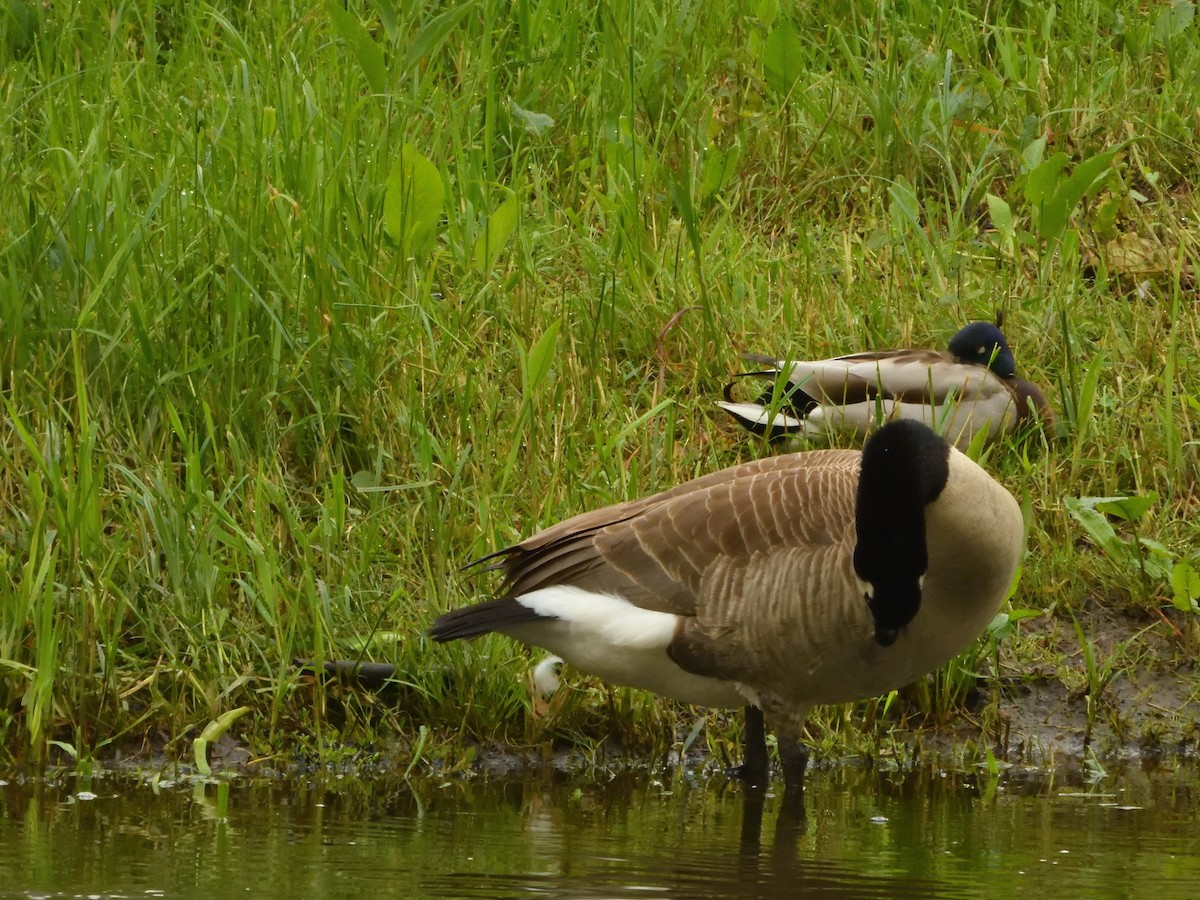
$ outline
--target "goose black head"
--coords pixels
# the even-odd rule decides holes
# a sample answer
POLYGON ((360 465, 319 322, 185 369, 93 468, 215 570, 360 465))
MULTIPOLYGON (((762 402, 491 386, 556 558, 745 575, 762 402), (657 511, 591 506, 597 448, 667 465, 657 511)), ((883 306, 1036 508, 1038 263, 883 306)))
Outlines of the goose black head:
POLYGON ((1014 377, 1016 370, 1015 359, 1003 334, 997 326, 989 322, 977 321, 969 324, 957 332, 950 341, 948 347, 950 353, 962 362, 986 366, 1002 378, 1014 377))
POLYGON ((869 438, 863 450, 856 504, 856 543, 852 561, 857 577, 868 586, 864 594, 874 621, 876 642, 889 647, 918 613, 921 601, 922 584, 928 564, 925 528, 925 507, 939 497, 949 478, 949 444, 926 426, 913 420, 895 420, 884 425, 869 438))

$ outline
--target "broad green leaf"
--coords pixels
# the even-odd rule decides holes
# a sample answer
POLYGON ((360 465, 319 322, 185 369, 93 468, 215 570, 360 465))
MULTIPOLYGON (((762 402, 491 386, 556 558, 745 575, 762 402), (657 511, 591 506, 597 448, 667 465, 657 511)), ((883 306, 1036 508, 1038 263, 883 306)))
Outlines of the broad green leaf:
POLYGON ((986 193, 985 198, 989 212, 989 217, 994 227, 1003 234, 1009 234, 1012 230, 1012 215, 1010 206, 1005 200, 991 193, 986 193))
POLYGON ((699 198, 704 199, 716 192, 719 188, 726 161, 726 156, 719 148, 711 147, 705 151, 698 188, 699 198))
POLYGON ((1092 506, 1100 512, 1120 518, 1126 521, 1133 521, 1139 518, 1158 500, 1157 492, 1151 492, 1145 495, 1107 498, 1090 498, 1096 501, 1092 506))
POLYGON ((1170 579, 1173 591, 1173 605, 1182 612, 1196 612, 1200 603, 1200 574, 1188 561, 1182 560, 1176 563, 1172 570, 1170 579))
POLYGON ((1109 165, 1119 148, 1117 148, 1094 156, 1078 164, 1067 179, 1055 190, 1055 200, 1061 202, 1068 218, 1089 188, 1108 171, 1109 165))
POLYGON ((761 0, 756 4, 755 15, 763 26, 769 28, 774 22, 778 14, 779 8, 778 0, 761 0))
POLYGON ((790 22, 785 21, 769 34, 764 45, 762 59, 766 81, 770 88, 784 94, 788 94, 803 71, 803 47, 800 36, 790 22))
POLYGON ((1080 230, 1073 228, 1065 230, 1061 235, 1061 240, 1059 245, 1061 258, 1065 260, 1079 260, 1078 254, 1081 241, 1080 230))
POLYGON ((1014 624, 1023 619, 1044 615, 1044 610, 1032 609, 1015 609, 1010 611, 1003 611, 997 614, 987 628, 987 633, 998 643, 1006 639, 1013 629, 1014 624))
POLYGON ((400 247, 405 258, 425 256, 431 248, 437 224, 443 210, 444 188, 439 172, 433 164, 410 144, 402 146, 400 157, 388 178, 384 204, 384 227, 388 234, 400 247))
POLYGON ((920 216, 920 206, 914 189, 903 176, 898 176, 894 182, 888 186, 888 191, 891 201, 889 208, 890 216, 895 226, 902 226, 906 224, 919 231, 921 227, 920 216))
POLYGON ((474 262, 477 269, 485 274, 491 271, 500 253, 517 227, 519 208, 517 198, 511 197, 499 206, 489 218, 483 232, 477 240, 474 249, 474 262))
POLYGON ((1037 233, 1045 240, 1052 241, 1060 237, 1081 198, 1107 170, 1117 148, 1082 161, 1065 179, 1060 177, 1067 163, 1066 155, 1060 152, 1036 167, 1027 177, 1024 194, 1031 207, 1037 233))
POLYGON ((1086 502, 1097 498, 1065 498, 1064 504, 1068 512, 1083 528, 1090 538, 1116 560, 1125 560, 1130 552, 1128 547, 1116 534, 1112 526, 1104 515, 1096 510, 1093 504, 1086 502))
POLYGON ((555 123, 554 119, 548 115, 524 109, 515 102, 510 101, 510 109, 515 119, 521 122, 526 131, 535 135, 539 135, 553 127, 555 123))
POLYGON ((1101 348, 1089 363, 1073 409, 1073 423, 1078 441, 1082 441, 1086 435, 1093 427, 1093 415, 1097 397, 1100 377, 1107 364, 1107 359, 1101 348))
POLYGON ((225 712, 215 719, 208 722, 200 735, 201 739, 208 741, 214 741, 222 737, 235 721, 252 711, 250 706, 242 706, 225 712))
POLYGON ((471 3, 464 3, 457 7, 442 13, 428 22, 417 35, 404 58, 403 71, 408 72, 419 62, 438 50, 458 23, 475 4, 471 3))
POLYGON ((1047 141, 1047 137, 1044 135, 1029 143, 1024 149, 1022 153, 1022 159, 1027 170, 1032 170, 1038 167, 1042 162, 1047 141))
POLYGON ((38 17, 33 5, 25 0, 5 0, 3 8, 0 8, 0 34, 7 30, 7 49, 15 57, 25 53, 33 44, 38 30, 38 17))
POLYGON ((379 487, 380 481, 376 473, 372 471, 364 469, 360 469, 353 474, 350 480, 352 486, 359 490, 367 490, 379 487))
POLYGON ((696 719, 685 740, 680 751, 681 757, 685 757, 688 751, 704 727, 707 721, 707 717, 701 716, 696 719))
POLYGON ((411 759, 403 774, 403 778, 407 780, 413 770, 422 759, 424 750, 429 737, 429 731, 427 726, 423 724, 419 726, 418 737, 415 747, 411 750, 411 759))
MULTIPOLYGON (((1095 227, 1098 234, 1106 238, 1115 238, 1106 245, 1106 251, 1110 248, 1117 238, 1124 237, 1117 234, 1117 222, 1124 200, 1119 193, 1110 196, 1098 204, 1095 213, 1095 227)), ((1136 234, 1130 233, 1130 237, 1134 240, 1136 246, 1147 246, 1143 239, 1136 234)), ((1109 254, 1109 265, 1112 266, 1111 254, 1109 254)))
POLYGON ((202 738, 195 738, 193 741, 193 756, 197 771, 203 776, 207 776, 211 774, 211 768, 207 758, 208 741, 202 738))
POLYGON ((561 320, 556 320, 549 326, 544 334, 529 352, 525 369, 526 379, 525 389, 527 393, 535 391, 548 375, 555 351, 557 337, 561 324, 561 320))
POLYGON ((1162 43, 1184 32, 1194 20, 1196 11, 1194 0, 1172 0, 1169 6, 1160 9, 1155 18, 1154 33, 1155 42, 1162 43))
POLYGON ((715 195, 727 184, 734 173, 741 151, 741 144, 736 142, 727 153, 715 147, 709 147, 705 152, 698 189, 699 198, 703 200, 715 195))
POLYGON ((1069 159, 1065 153, 1059 152, 1042 162, 1030 171, 1026 179, 1023 192, 1027 202, 1036 209, 1048 198, 1052 196, 1060 175, 1065 169, 1069 159))
POLYGON ((193 740, 194 759, 198 770, 202 775, 208 775, 211 771, 207 758, 207 750, 210 743, 219 739, 235 721, 251 711, 251 706, 242 706, 224 713, 207 724, 199 737, 193 740))
POLYGON ((1003 73, 1006 80, 1013 82, 1020 82, 1022 73, 1020 62, 1020 56, 1014 42, 1002 32, 998 32, 995 37, 995 47, 1000 60, 1003 73))
MULTIPOLYGON (((1015 597, 1020 585, 1023 575, 1024 565, 1018 565, 1005 595, 1005 600, 1010 602, 1015 597)), ((1024 502, 1022 505, 1022 516, 1028 521, 1031 511, 1024 502)))
POLYGON ((991 193, 986 193, 985 197, 991 222, 1001 237, 1003 245, 1013 249, 1014 239, 1014 229, 1011 208, 1005 200, 991 193))
POLYGON ((1055 22, 1057 10, 1055 4, 1048 4, 1042 11, 1041 34, 1041 39, 1043 43, 1047 43, 1052 39, 1054 22, 1055 22))
POLYGON ((374 93, 384 93, 387 89, 387 71, 382 48, 373 40, 370 34, 357 17, 345 9, 339 0, 327 0, 326 8, 336 32, 352 49, 374 93))
POLYGON ((1023 619, 1036 617, 1045 614, 1045 610, 1039 609, 1020 608, 1011 610, 1009 614, 1010 621, 1018 621, 1023 619))
POLYGON ((1065 228, 1068 220, 1068 210, 1060 197, 1056 196, 1043 201, 1035 219, 1037 232, 1045 241, 1051 241, 1058 237, 1065 228))
POLYGON ((1141 554, 1140 561, 1146 573, 1153 578, 1165 581, 1170 579, 1175 561, 1175 555, 1160 542, 1144 537, 1139 537, 1139 543, 1150 552, 1141 554))

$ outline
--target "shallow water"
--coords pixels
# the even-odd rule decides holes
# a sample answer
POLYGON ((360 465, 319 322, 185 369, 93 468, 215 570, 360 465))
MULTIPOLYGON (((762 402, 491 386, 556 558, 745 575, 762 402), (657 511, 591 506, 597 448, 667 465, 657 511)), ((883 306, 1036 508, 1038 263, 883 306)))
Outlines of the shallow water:
POLYGON ((1198 772, 1190 768, 1128 769, 1088 786, 1079 773, 971 775, 930 771, 900 776, 846 767, 810 772, 804 823, 778 814, 779 798, 767 796, 760 834, 739 786, 719 778, 694 783, 682 777, 556 775, 509 780, 393 782, 330 778, 305 782, 174 783, 112 778, 13 783, 0 787, 0 897, 490 897, 1004 897, 1008 896, 1169 897, 1194 895, 1200 884, 1198 772))

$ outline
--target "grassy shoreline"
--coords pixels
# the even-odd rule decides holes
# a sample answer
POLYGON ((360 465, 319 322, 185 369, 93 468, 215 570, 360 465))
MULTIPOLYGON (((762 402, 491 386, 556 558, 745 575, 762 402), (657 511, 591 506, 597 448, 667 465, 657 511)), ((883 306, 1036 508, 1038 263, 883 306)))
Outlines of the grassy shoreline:
MULTIPOLYGON (((1033 613, 902 699, 822 711, 809 728, 821 752, 872 745, 912 714, 951 719, 977 684, 1052 683, 1085 699, 1089 726, 1122 720, 1119 688, 1160 672, 1194 671, 1200 646, 1192 573, 1200 567, 1198 491, 1200 201, 1200 44, 1192 3, 1105 3, 976 10, 966 3, 843 3, 786 14, 775 4, 508 4, 486 0, 424 10, 375 1, 310 5, 270 0, 236 9, 141 2, 8 3, 0 22, 0 167, 0 505, 0 768, 38 766, 51 757, 106 758, 118 748, 156 746, 182 756, 209 720, 249 706, 233 730, 257 758, 326 758, 395 739, 428 758, 462 759, 470 742, 593 741, 612 731, 634 745, 675 730, 675 711, 644 695, 579 683, 534 716, 523 651, 500 638, 435 649, 422 635, 433 615, 488 588, 457 573, 461 564, 578 510, 636 496, 768 451, 723 422, 711 405, 743 349, 819 357, 864 346, 942 345, 963 321, 1001 313, 1022 374, 1043 386, 1064 420, 1060 438, 994 447, 984 460, 1029 510, 1028 553, 1012 608, 1033 613), (331 710, 290 663, 364 655, 395 662, 405 681, 398 707, 358 694, 331 710), (1114 508, 1078 499, 1144 497, 1114 508)), ((1194 739, 1194 687, 1171 739, 1194 739)), ((711 717, 713 750, 736 738, 736 726, 711 717)))

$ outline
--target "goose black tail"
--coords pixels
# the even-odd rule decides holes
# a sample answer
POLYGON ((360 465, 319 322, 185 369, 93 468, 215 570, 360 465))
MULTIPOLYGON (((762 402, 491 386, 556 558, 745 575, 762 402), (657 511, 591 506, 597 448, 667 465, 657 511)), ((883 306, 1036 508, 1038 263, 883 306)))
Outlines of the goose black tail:
POLYGON ((474 637, 495 631, 504 631, 506 627, 530 622, 544 617, 512 598, 498 598, 448 612, 438 617, 430 628, 429 635, 434 641, 443 642, 474 637))

